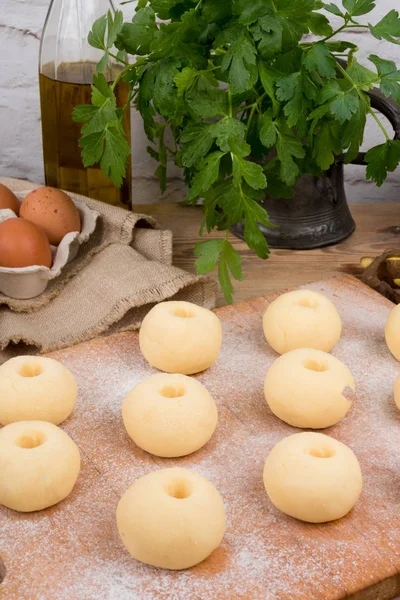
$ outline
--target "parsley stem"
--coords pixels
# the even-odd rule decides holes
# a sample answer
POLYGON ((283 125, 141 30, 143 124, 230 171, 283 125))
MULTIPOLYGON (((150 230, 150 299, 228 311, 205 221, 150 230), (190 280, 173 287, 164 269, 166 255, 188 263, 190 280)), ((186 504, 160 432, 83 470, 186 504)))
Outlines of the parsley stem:
POLYGON ((345 24, 344 24, 339 28, 332 33, 321 40, 319 41, 325 42, 329 40, 335 36, 339 33, 346 29, 364 28, 368 28, 368 25, 363 25, 356 23, 351 24, 353 25, 348 25, 348 21, 346 20, 345 24))
POLYGON ((125 104, 122 108, 123 111, 125 111, 130 105, 133 99, 134 94, 132 88, 129 93, 128 98, 125 104))
POLYGON ((249 118, 247 124, 247 128, 249 132, 250 126, 250 125, 252 121, 254 114, 255 111, 258 104, 258 101, 252 108, 250 112, 249 118))
POLYGON ((114 93, 115 88, 123 76, 124 77, 127 72, 135 66, 134 64, 128 64, 128 66, 127 66, 119 73, 111 86, 111 89, 114 93))
POLYGON ((345 24, 344 24, 339 28, 333 32, 328 36, 319 41, 325 42, 332 38, 339 33, 345 29, 347 25, 347 20, 345 24))
POLYGON ((351 78, 343 67, 338 63, 337 66, 343 77, 349 81, 361 100, 366 106, 368 111, 377 123, 385 137, 387 141, 390 139, 388 134, 383 124, 372 109, 364 93, 360 91, 355 82, 351 78))
POLYGON ((390 139, 390 138, 383 124, 379 118, 377 116, 368 103, 368 111, 374 119, 380 128, 384 135, 387 141, 390 139))
POLYGON ((232 101, 232 97, 231 93, 230 86, 228 86, 228 93, 229 111, 229 117, 232 117, 233 115, 232 101))
POLYGON ((109 56, 110 56, 119 62, 126 65, 127 65, 131 64, 129 63, 125 60, 120 58, 116 55, 110 52, 108 52, 109 56))
POLYGON ((249 120, 248 121, 247 126, 249 127, 250 124, 254 114, 254 113, 257 108, 259 113, 260 112, 259 108, 258 108, 261 101, 268 95, 265 91, 265 93, 258 97, 256 101, 248 105, 246 105, 242 107, 240 107, 240 112, 242 113, 242 117, 250 110, 249 120))

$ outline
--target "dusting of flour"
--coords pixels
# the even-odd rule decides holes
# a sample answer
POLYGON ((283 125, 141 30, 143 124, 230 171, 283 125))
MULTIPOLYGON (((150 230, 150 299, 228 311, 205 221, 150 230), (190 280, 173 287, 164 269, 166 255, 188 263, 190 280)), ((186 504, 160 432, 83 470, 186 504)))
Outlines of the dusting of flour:
POLYGON ((63 503, 39 513, 24 515, 0 508, 0 551, 9 572, 0 589, 1 600, 257 600, 336 600, 397 573, 400 569, 400 414, 393 402, 392 387, 400 368, 385 346, 383 331, 391 304, 348 277, 307 286, 333 299, 343 319, 343 336, 332 353, 349 366, 356 382, 356 399, 345 420, 324 432, 351 446, 360 460, 364 479, 363 495, 353 511, 345 519, 324 525, 307 525, 280 514, 270 503, 263 488, 262 471, 266 455, 278 440, 297 431, 272 416, 263 398, 263 383, 266 371, 276 357, 263 338, 261 318, 269 300, 263 299, 218 310, 224 329, 223 349, 217 364, 198 376, 215 398, 219 411, 219 424, 215 435, 203 449, 188 457, 177 459, 157 459, 135 447, 126 434, 121 420, 121 404, 129 389, 152 372, 139 353, 137 333, 123 334, 53 354, 74 372, 81 390, 74 413, 62 426, 81 448, 82 471, 74 491, 63 503), (227 531, 221 547, 202 564, 184 572, 169 572, 140 564, 131 558, 119 540, 114 515, 119 498, 135 479, 157 468, 177 465, 193 468, 212 480, 223 496, 227 514, 227 531))

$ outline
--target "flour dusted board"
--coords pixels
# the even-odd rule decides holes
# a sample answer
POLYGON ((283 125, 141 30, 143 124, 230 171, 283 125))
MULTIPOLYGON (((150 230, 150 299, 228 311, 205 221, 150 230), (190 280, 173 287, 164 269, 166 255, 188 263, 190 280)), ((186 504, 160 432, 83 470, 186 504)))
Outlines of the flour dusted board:
POLYGON ((217 401, 220 421, 215 435, 201 451, 181 459, 156 459, 135 447, 125 434, 120 414, 121 401, 132 386, 152 371, 139 353, 137 333, 120 334, 52 354, 74 372, 81 390, 74 413, 63 426, 80 447, 84 464, 76 488, 67 500, 43 512, 23 515, 1 508, 0 551, 7 568, 7 576, 0 588, 0 600, 335 600, 355 594, 354 598, 381 600, 395 597, 400 590, 400 414, 393 402, 392 387, 400 366, 388 352, 384 340, 384 326, 392 304, 352 278, 346 276, 306 286, 326 294, 334 301, 343 319, 343 337, 332 353, 349 366, 357 384, 357 399, 345 420, 324 432, 350 445, 360 460, 365 483, 360 501, 345 519, 325 525, 307 525, 280 514, 269 502, 262 483, 262 470, 267 453, 278 440, 297 431, 274 417, 265 404, 262 390, 265 372, 276 356, 264 340, 261 323, 262 314, 273 296, 218 310, 224 332, 223 350, 217 364, 199 377, 217 401), (115 511, 119 498, 136 478, 157 468, 177 465, 194 468, 209 478, 221 492, 226 506, 228 529, 222 545, 207 561, 186 572, 161 571, 138 563, 129 556, 119 539, 115 523, 115 511))

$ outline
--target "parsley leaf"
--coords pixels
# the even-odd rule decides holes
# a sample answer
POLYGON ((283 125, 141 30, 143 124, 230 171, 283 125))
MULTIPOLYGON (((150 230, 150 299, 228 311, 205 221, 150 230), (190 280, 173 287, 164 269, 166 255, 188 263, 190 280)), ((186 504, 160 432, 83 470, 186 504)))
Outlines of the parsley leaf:
POLYGON ((278 131, 276 122, 273 119, 270 113, 267 112, 262 115, 262 124, 259 135, 261 141, 264 146, 268 148, 275 145, 278 131))
POLYGON ((329 12, 330 13, 340 17, 344 18, 344 14, 341 11, 337 5, 331 2, 332 3, 322 3, 322 8, 329 12))
POLYGON ((357 157, 361 145, 363 141, 366 122, 367 103, 360 103, 359 109, 344 126, 341 135, 342 148, 347 149, 345 157, 345 163, 350 163, 357 157))
POLYGON ((203 0, 201 6, 201 15, 207 22, 212 24, 216 23, 225 22, 232 16, 232 8, 229 2, 215 2, 215 0, 203 0))
POLYGON ((354 92, 350 91, 341 91, 335 99, 331 102, 330 107, 331 112, 335 119, 341 122, 351 119, 352 115, 359 110, 360 103, 360 99, 354 92))
POLYGON ((88 42, 92 47, 105 51, 104 55, 98 63, 96 67, 97 72, 103 72, 107 67, 109 59, 109 50, 113 47, 117 37, 121 30, 123 25, 123 11, 117 10, 114 16, 110 9, 107 14, 97 19, 88 35, 88 42), (107 40, 106 37, 106 29, 107 31, 107 40))
MULTIPOLYGON (((239 141, 243 139, 246 133, 246 128, 245 124, 237 119, 230 117, 226 117, 216 123, 215 128, 216 142, 220 148, 222 150, 226 152, 230 150, 230 140, 234 140, 239 141)), ((248 152, 245 156, 246 156, 250 153, 248 152)))
POLYGON ((375 7, 376 0, 342 0, 342 4, 349 14, 352 17, 356 16, 360 16, 368 13, 372 11, 375 7))
POLYGON ((240 255, 229 242, 226 241, 223 251, 223 256, 230 271, 235 279, 239 281, 243 281, 242 262, 242 258, 240 255))
POLYGON ((234 290, 230 277, 228 268, 228 264, 225 257, 221 252, 218 268, 218 276, 221 287, 224 293, 224 296, 228 303, 232 303, 234 290))
POLYGON ((279 74, 278 74, 268 67, 267 67, 265 63, 260 61, 259 64, 259 73, 261 82, 265 92, 269 97, 272 103, 273 111, 274 114, 277 114, 279 110, 279 105, 276 100, 275 93, 275 84, 279 74))
POLYGON ((174 117, 177 113, 178 109, 176 89, 174 80, 181 62, 170 59, 166 59, 164 60, 158 61, 153 91, 153 99, 154 107, 159 114, 167 118, 174 117))
POLYGON ((109 55, 108 51, 106 51, 103 56, 97 64, 96 67, 96 71, 97 73, 101 73, 104 72, 107 67, 109 59, 109 55))
POLYGON ((105 147, 103 155, 100 162, 101 168, 106 175, 112 179, 116 187, 121 187, 125 173, 127 161, 131 151, 128 143, 125 137, 124 131, 119 120, 112 123, 109 123, 105 131, 105 147))
POLYGON ((240 187, 242 179, 243 178, 249 186, 255 190, 266 188, 266 179, 261 166, 244 158, 250 154, 251 148, 247 143, 238 141, 231 137, 228 142, 231 151, 233 174, 233 183, 235 187, 240 187))
POLYGON ((269 256, 270 252, 267 242, 258 224, 273 227, 269 220, 267 212, 254 200, 248 196, 244 195, 243 197, 244 205, 244 221, 245 219, 244 236, 245 240, 250 249, 254 250, 259 258, 265 259, 269 256))
POLYGON ((379 40, 384 39, 387 41, 397 44, 400 44, 400 39, 395 39, 400 37, 400 17, 398 11, 393 9, 375 26, 369 24, 369 29, 373 36, 379 40))
POLYGON ((252 27, 252 34, 254 39, 259 42, 257 49, 262 59, 266 60, 281 50, 283 39, 283 28, 281 23, 274 17, 267 15, 257 20, 259 21, 252 27))
POLYGON ((340 126, 337 122, 330 120, 323 120, 318 127, 318 131, 314 137, 313 152, 313 157, 319 167, 323 170, 328 170, 335 160, 335 156, 340 155, 342 148, 340 138, 340 126))
POLYGON ((203 25, 202 21, 198 20, 195 9, 189 9, 181 15, 180 20, 175 19, 168 23, 161 23, 154 36, 150 46, 151 57, 153 61, 165 58, 172 58, 189 61, 193 67, 200 68, 205 68, 207 64, 207 59, 205 58, 206 48, 200 41, 200 37, 203 32, 203 25))
POLYGON ((207 89, 202 91, 194 89, 186 94, 185 98, 190 107, 202 118, 210 118, 228 114, 228 103, 227 94, 223 90, 209 87, 207 89))
POLYGON ((110 10, 109 10, 107 14, 107 26, 108 30, 107 37, 107 49, 112 48, 116 41, 117 37, 121 30, 123 26, 123 14, 121 10, 117 10, 114 16, 110 10))
POLYGON ((302 145, 301 141, 296 137, 291 134, 283 133, 280 132, 277 138, 276 147, 278 157, 281 164, 280 175, 283 182, 289 186, 293 186, 300 172, 298 166, 293 159, 296 158, 304 158, 305 154, 305 150, 302 145))
POLYGON ((186 167, 191 167, 196 165, 209 151, 216 136, 215 129, 215 124, 207 123, 194 123, 183 130, 181 138, 183 145, 181 153, 182 164, 186 167))
MULTIPOLYGON (((83 136, 89 135, 89 134, 101 131, 106 127, 107 123, 112 122, 118 118, 115 107, 115 98, 107 100, 101 107, 92 107, 96 110, 86 119, 81 131, 83 136)), ((79 122, 80 120, 79 106, 73 113, 74 120, 79 122)))
POLYGON ((314 35, 321 36, 329 36, 334 32, 326 16, 319 13, 313 12, 310 16, 308 24, 309 28, 314 35))
POLYGON ((225 154, 224 152, 216 151, 209 154, 199 163, 197 172, 192 181, 188 196, 190 201, 198 197, 202 194, 200 193, 206 192, 217 179, 218 179, 221 159, 225 154))
POLYGON ((107 15, 103 15, 98 19, 94 23, 91 30, 88 35, 88 43, 93 47, 102 50, 106 50, 105 36, 107 25, 107 15))
POLYGON ((346 80, 329 80, 321 90, 319 96, 319 101, 321 105, 315 111, 310 114, 309 119, 320 118, 329 111, 337 121, 343 122, 348 120, 359 110, 360 104, 360 99, 357 93, 346 80), (324 105, 325 101, 328 104, 324 105))
POLYGON ((305 68, 310 72, 315 71, 324 78, 331 78, 335 76, 335 70, 336 62, 325 43, 321 41, 314 44, 304 53, 302 61, 305 68))
POLYGON ((388 172, 393 172, 398 166, 400 162, 400 140, 388 140, 383 144, 379 145, 372 148, 368 151, 365 157, 365 161, 367 162, 367 171, 366 173, 367 179, 372 179, 380 187, 386 179, 388 172))
POLYGON ((74 109, 73 116, 75 122, 84 122, 89 120, 98 113, 98 107, 91 105, 79 105, 74 109))
POLYGON ((101 130, 82 136, 79 142, 79 144, 82 149, 81 156, 83 165, 85 168, 93 165, 99 162, 103 154, 104 148, 105 135, 105 131, 101 130))
POLYGON ((117 187, 121 186, 125 174, 126 166, 130 152, 130 147, 126 139, 121 120, 120 110, 116 108, 116 99, 111 87, 107 82, 103 74, 94 75, 92 89, 92 106, 79 106, 74 110, 73 117, 75 121, 84 123, 82 129, 82 137, 79 143, 82 150, 82 159, 85 167, 91 166, 99 162, 104 173, 111 178, 117 187))
POLYGON ((242 259, 240 255, 226 239, 220 240, 209 240, 196 244, 194 252, 197 257, 196 264, 197 272, 201 274, 207 273, 214 270, 219 260, 218 276, 225 299, 228 303, 232 303, 234 290, 231 281, 229 271, 235 279, 240 281, 243 280, 242 263, 242 259))
POLYGON ((400 70, 397 69, 396 64, 392 61, 382 59, 373 54, 369 56, 369 60, 375 64, 380 78, 380 88, 383 94, 387 97, 392 97, 400 105, 400 70))
POLYGON ((277 88, 276 95, 277 99, 282 102, 287 101, 284 107, 284 113, 287 118, 287 122, 290 127, 296 126, 302 118, 304 114, 308 112, 309 104, 309 100, 317 98, 317 89, 315 85, 308 76, 307 74, 299 71, 278 79, 276 84, 277 88))
POLYGON ((239 186, 242 178, 243 178, 249 186, 256 190, 266 188, 266 179, 261 166, 248 160, 246 160, 237 155, 233 154, 232 156, 233 168, 233 182, 235 186, 239 186))
POLYGON ((288 50, 296 45, 305 33, 307 33, 309 20, 315 5, 315 0, 275 0, 274 4, 276 8, 275 16, 281 23, 283 30, 283 49, 288 50))
POLYGON ((354 58, 351 63, 348 67, 346 71, 349 76, 360 90, 367 91, 373 87, 379 80, 376 74, 372 71, 360 65, 354 58))
POLYGON ((182 0, 151 0, 150 4, 155 13, 157 14, 160 19, 165 20, 171 18, 170 11, 178 5, 182 3, 182 0))
POLYGON ((215 239, 197 243, 194 249, 194 254, 199 257, 196 261, 196 269, 199 274, 205 274, 213 270, 217 264, 225 243, 226 239, 215 239))
POLYGON ((249 156, 251 149, 250 145, 245 142, 246 141, 241 141, 234 138, 230 138, 229 141, 229 149, 235 154, 242 158, 249 156))
POLYGON ((116 39, 115 45, 119 50, 123 49, 128 53, 132 55, 144 55, 149 54, 150 46, 157 31, 157 27, 155 19, 155 13, 151 7, 146 7, 139 10, 135 15, 131 23, 124 23, 121 30, 116 39))
POLYGON ((111 100, 111 104, 115 107, 116 104, 115 97, 103 73, 93 76, 92 93, 91 97, 93 106, 101 107, 105 104, 107 100, 111 100))
POLYGON ((309 17, 315 6, 315 0, 275 0, 275 5, 278 13, 282 16, 303 24, 307 22, 309 17))
POLYGON ((201 72, 199 70, 189 67, 185 67, 175 75, 174 80, 177 90, 179 96, 183 96, 193 84, 201 72))
POLYGON ((264 0, 253 0, 250 2, 247 0, 237 0, 234 4, 233 10, 234 14, 238 16, 238 22, 244 25, 249 25, 253 23, 260 17, 264 16, 269 9, 268 3, 264 0))
POLYGON ((142 116, 144 124, 144 128, 149 140, 153 142, 156 128, 156 124, 154 119, 155 111, 151 103, 154 91, 157 68, 157 64, 149 64, 143 73, 140 80, 140 85, 136 102, 138 109, 142 116))
POLYGON ((232 43, 229 49, 222 60, 221 67, 222 72, 229 70, 229 81, 234 87, 236 91, 244 91, 254 86, 258 78, 258 71, 256 65, 256 59, 257 51, 255 47, 253 39, 246 33, 242 33, 238 39, 232 43))

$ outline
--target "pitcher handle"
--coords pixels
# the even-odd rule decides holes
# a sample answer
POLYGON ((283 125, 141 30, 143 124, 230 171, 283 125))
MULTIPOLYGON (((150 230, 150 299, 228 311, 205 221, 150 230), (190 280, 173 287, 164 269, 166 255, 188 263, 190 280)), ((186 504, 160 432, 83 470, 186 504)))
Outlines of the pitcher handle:
MULTIPOLYGON (((380 111, 383 115, 387 117, 393 128, 395 133, 394 140, 400 140, 400 107, 394 100, 387 98, 377 89, 374 89, 367 92, 368 95, 371 101, 371 107, 380 111)), ((366 166, 365 159, 366 152, 360 152, 356 158, 351 163, 354 164, 362 165, 366 166)))

